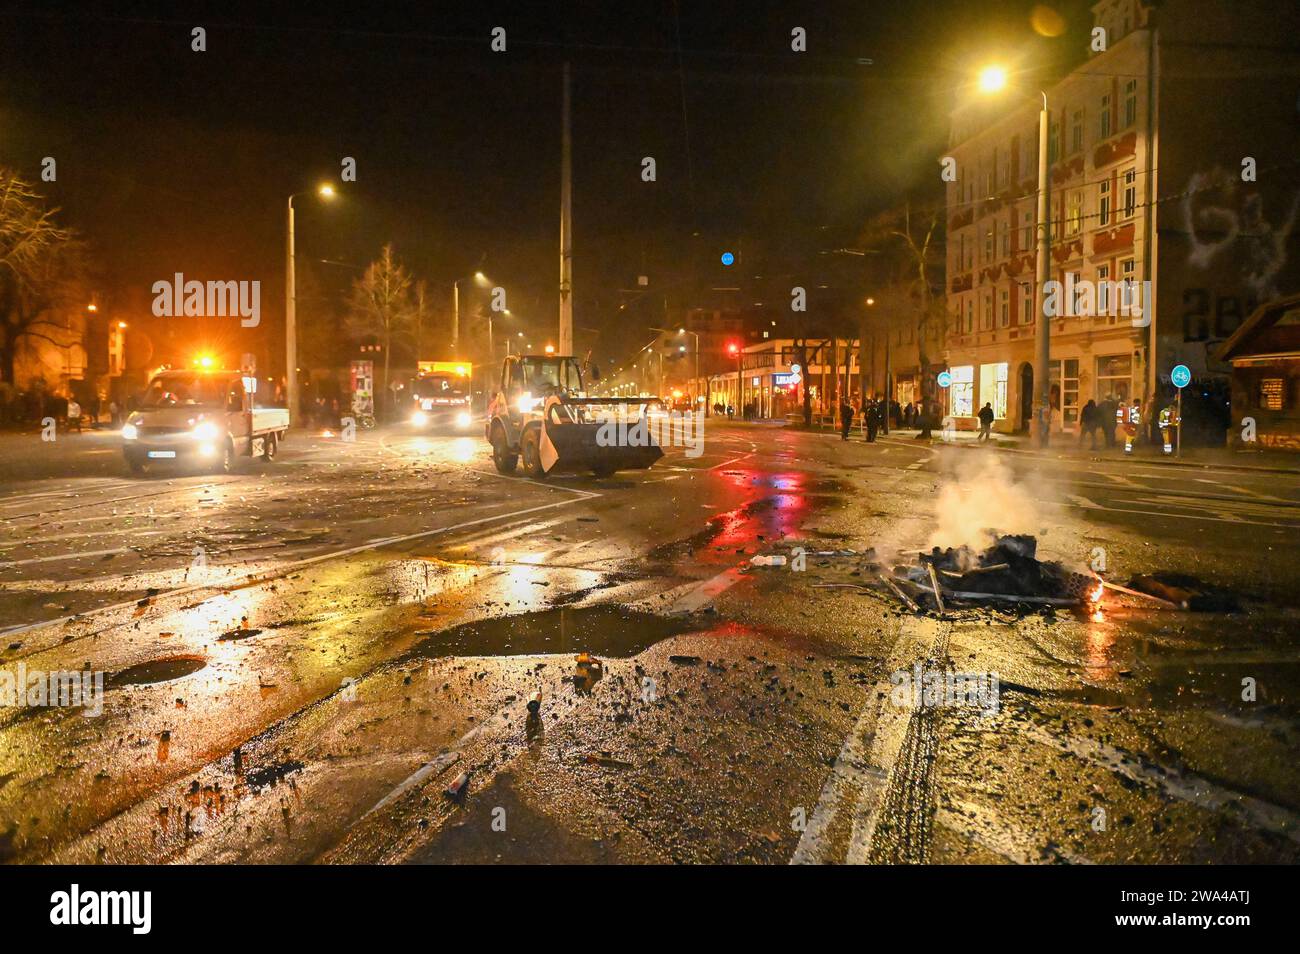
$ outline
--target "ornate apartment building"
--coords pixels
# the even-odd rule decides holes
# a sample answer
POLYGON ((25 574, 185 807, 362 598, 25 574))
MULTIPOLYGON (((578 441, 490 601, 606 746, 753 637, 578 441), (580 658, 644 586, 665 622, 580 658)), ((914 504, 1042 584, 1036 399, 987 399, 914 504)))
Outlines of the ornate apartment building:
MULTIPOLYGON (((1169 399, 1169 371, 1178 363, 1190 365, 1200 394, 1225 393, 1228 369, 1213 353, 1257 305, 1295 287, 1299 277, 1291 232, 1300 203, 1296 166, 1297 92, 1285 36, 1294 35, 1295 10, 1244 0, 1239 5, 1190 0, 1103 0, 1093 6, 1094 26, 1105 30, 1105 47, 1046 89, 1049 116, 1051 279, 1061 284, 1050 315, 1053 430, 1074 430, 1085 401, 1136 397, 1161 404, 1169 399), (1253 49, 1249 70, 1234 62, 1244 45, 1253 49)), ((948 411, 962 427, 987 400, 993 406, 999 431, 1027 430, 1035 387, 1036 265, 1039 87, 1005 90, 997 100, 972 98, 953 112, 949 154, 956 162, 956 180, 947 184, 947 199, 948 411)))

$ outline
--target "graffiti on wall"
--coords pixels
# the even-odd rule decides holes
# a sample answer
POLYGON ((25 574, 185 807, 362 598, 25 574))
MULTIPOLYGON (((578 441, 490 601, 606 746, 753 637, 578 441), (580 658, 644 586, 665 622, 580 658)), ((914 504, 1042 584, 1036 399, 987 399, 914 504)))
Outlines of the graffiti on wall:
POLYGON ((1234 286, 1225 294, 1203 287, 1188 287, 1183 292, 1184 341, 1193 342, 1227 338, 1260 302, 1270 300, 1280 293, 1280 278, 1288 259, 1287 247, 1300 209, 1300 190, 1270 211, 1263 193, 1241 181, 1240 176, 1220 169, 1194 173, 1181 200, 1183 221, 1191 246, 1187 265, 1201 272, 1216 267, 1234 286))

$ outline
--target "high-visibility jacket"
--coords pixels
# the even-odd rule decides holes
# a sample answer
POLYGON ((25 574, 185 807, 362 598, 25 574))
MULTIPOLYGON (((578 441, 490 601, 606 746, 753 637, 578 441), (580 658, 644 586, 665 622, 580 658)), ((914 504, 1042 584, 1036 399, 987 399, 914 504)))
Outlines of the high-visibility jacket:
POLYGON ((1121 408, 1119 412, 1123 415, 1120 422, 1135 427, 1141 425, 1141 413, 1139 405, 1135 404, 1126 408, 1121 408))
POLYGON ((1159 424, 1161 428, 1168 428, 1180 424, 1180 419, 1177 415, 1174 405, 1169 405, 1161 410, 1159 418, 1159 424))

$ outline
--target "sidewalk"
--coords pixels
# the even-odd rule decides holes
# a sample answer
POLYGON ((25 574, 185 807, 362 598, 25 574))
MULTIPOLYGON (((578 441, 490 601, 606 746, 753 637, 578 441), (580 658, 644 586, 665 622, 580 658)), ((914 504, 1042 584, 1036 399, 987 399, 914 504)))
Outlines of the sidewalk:
MULTIPOLYGON (((1035 449, 1029 436, 995 432, 988 443, 1000 450, 1042 457, 1090 460, 1101 458, 1138 461, 1145 464, 1196 468, 1215 467, 1242 470, 1300 475, 1300 454, 1277 451, 1245 451, 1226 448, 1188 448, 1181 458, 1163 454, 1159 445, 1139 444, 1131 455, 1124 455, 1122 442, 1111 448, 1101 447, 1095 450, 1079 446, 1077 437, 1065 434, 1052 436, 1051 446, 1046 450, 1035 449)), ((950 431, 946 435, 936 430, 930 444, 947 444, 970 449, 979 447, 977 431, 950 431)), ((882 435, 877 439, 915 446, 917 430, 893 428, 888 436, 882 435)))

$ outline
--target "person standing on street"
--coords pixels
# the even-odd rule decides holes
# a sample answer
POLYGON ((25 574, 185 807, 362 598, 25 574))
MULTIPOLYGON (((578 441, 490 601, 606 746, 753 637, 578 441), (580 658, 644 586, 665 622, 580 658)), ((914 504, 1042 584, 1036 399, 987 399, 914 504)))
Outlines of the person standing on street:
POLYGON ((842 441, 847 441, 849 433, 851 429, 854 415, 854 409, 846 396, 842 396, 840 402, 840 428, 842 441))
POLYGON ((1118 418, 1118 423, 1122 426, 1125 438, 1125 454, 1131 455, 1134 444, 1137 439, 1142 421, 1141 416, 1140 402, 1136 397, 1128 407, 1121 406, 1117 412, 1118 418))
POLYGON ((991 427, 995 419, 995 415, 990 403, 988 401, 977 414, 980 425, 977 441, 982 441, 987 442, 990 438, 991 427))
POLYGON ((1090 449, 1096 450, 1097 446, 1097 439, 1096 432, 1100 425, 1100 412, 1094 400, 1090 399, 1081 410, 1080 417, 1080 427, 1079 444, 1082 448, 1085 435, 1088 437, 1090 449))
POLYGON ((1115 436, 1121 405, 1116 401, 1115 396, 1111 395, 1098 406, 1099 420, 1099 425, 1103 433, 1106 448, 1111 448, 1115 446, 1115 436))
POLYGON ((875 442, 877 433, 880 426, 882 411, 882 403, 878 400, 869 401, 864 411, 867 430, 866 442, 875 442))
POLYGON ((1174 449, 1172 438, 1172 433, 1174 429, 1180 428, 1181 419, 1173 402, 1161 409, 1159 416, 1159 425, 1163 446, 1163 453, 1167 455, 1172 454, 1174 449))

